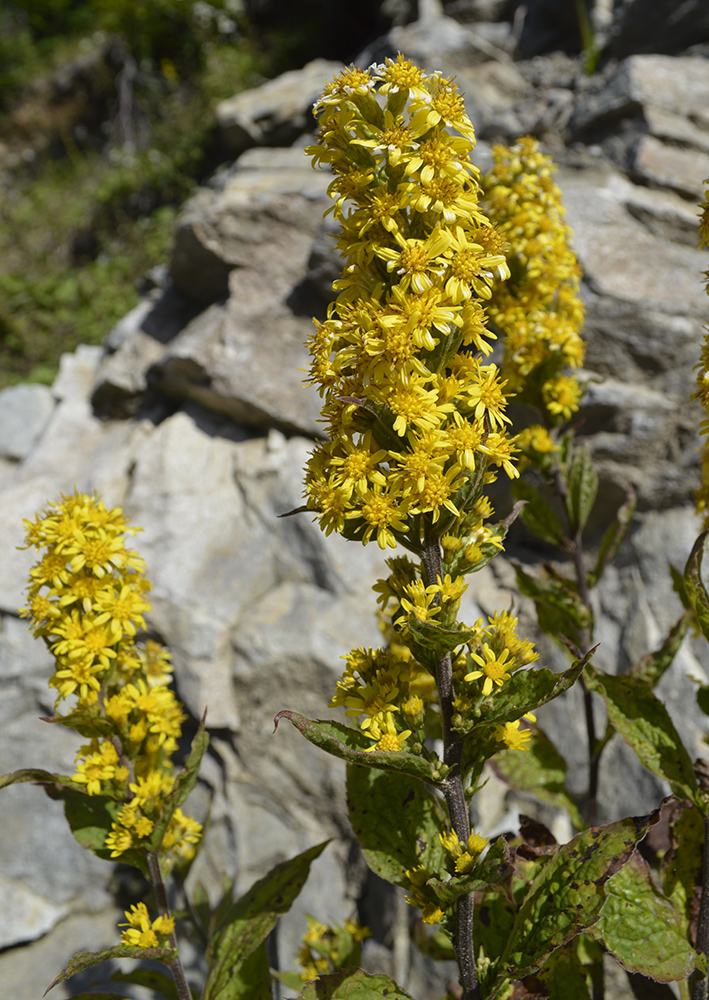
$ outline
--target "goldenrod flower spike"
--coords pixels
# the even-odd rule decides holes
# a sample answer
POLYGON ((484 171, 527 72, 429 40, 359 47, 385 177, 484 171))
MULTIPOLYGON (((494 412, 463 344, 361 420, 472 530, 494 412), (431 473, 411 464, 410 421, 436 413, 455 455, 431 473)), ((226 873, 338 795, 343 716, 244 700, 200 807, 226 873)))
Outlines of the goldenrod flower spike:
POLYGON ((455 84, 439 74, 427 74, 401 56, 365 71, 351 67, 330 82, 314 108, 319 120, 318 144, 307 149, 315 164, 327 164, 335 177, 328 188, 341 229, 337 244, 345 266, 335 286, 339 296, 312 336, 310 379, 324 398, 322 414, 329 440, 316 446, 308 466, 305 486, 307 502, 326 534, 334 531, 387 548, 401 543, 420 552, 422 521, 438 526, 464 515, 479 497, 483 479, 492 480, 498 467, 514 478, 514 447, 507 433, 506 393, 495 366, 482 364, 470 351, 490 352, 484 307, 497 283, 509 277, 504 239, 495 233, 479 204, 479 172, 469 159, 476 139, 455 84))

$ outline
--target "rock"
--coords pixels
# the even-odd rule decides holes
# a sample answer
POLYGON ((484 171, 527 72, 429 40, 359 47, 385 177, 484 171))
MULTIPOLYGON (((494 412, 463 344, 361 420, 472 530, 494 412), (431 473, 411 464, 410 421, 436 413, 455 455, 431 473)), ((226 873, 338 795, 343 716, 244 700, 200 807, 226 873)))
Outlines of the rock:
POLYGON ((303 133, 313 129, 312 106, 322 91, 325 81, 343 69, 343 64, 324 59, 314 59, 302 69, 287 72, 256 88, 241 93, 220 103, 216 110, 216 119, 225 145, 230 155, 237 157, 247 149, 256 146, 289 146, 303 133))
POLYGON ((632 169, 634 177, 647 183, 668 188, 699 202, 703 194, 703 181, 709 174, 709 152, 701 152, 690 149, 682 149, 662 143, 650 136, 645 136, 641 140, 632 160, 632 169))
POLYGON ((687 0, 679 5, 672 0, 623 0, 613 6, 614 16, 609 26, 605 50, 612 58, 620 58, 635 53, 679 53, 689 47, 709 40, 709 12, 703 0, 687 0))
POLYGON ((50 389, 42 385, 18 385, 7 388, 0 393, 0 457, 17 461, 26 457, 41 435, 54 408, 55 402, 50 389))

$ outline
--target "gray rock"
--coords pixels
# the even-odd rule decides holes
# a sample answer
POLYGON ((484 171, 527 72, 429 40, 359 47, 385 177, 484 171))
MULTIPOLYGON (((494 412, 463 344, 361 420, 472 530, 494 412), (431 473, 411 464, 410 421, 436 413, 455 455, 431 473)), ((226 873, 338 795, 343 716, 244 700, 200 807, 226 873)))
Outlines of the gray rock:
POLYGON ((342 70, 344 64, 323 59, 315 59, 302 69, 287 72, 261 86, 241 93, 220 103, 216 109, 216 120, 229 153, 236 157, 252 146, 289 146, 299 135, 313 128, 312 106, 322 90, 326 80, 342 70))
POLYGON ((50 389, 42 385, 18 385, 7 388, 0 393, 0 457, 17 461, 27 456, 43 431, 54 408, 55 402, 50 389))
POLYGON ((709 175, 709 152, 678 148, 661 142, 650 136, 645 136, 641 140, 632 160, 632 170, 635 177, 650 184, 665 187, 691 198, 697 202, 702 200, 704 179, 709 175))

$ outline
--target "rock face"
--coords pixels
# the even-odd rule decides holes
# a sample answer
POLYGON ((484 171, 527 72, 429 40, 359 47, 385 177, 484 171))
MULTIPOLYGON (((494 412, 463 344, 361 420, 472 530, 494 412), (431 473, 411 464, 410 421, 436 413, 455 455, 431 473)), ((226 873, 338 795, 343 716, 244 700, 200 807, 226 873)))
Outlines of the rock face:
MULTIPOLYGON (((195 871, 213 891, 227 872, 242 891, 273 864, 329 836, 336 840, 318 862, 294 913, 279 928, 279 960, 287 968, 303 929, 303 912, 342 922, 360 903, 364 917, 380 930, 364 955, 392 970, 394 959, 383 943, 408 916, 363 870, 348 842, 342 767, 287 728, 272 734, 272 717, 283 707, 322 716, 340 671, 340 657, 354 646, 378 642, 370 586, 384 568, 380 551, 322 535, 307 516, 278 517, 300 505, 303 463, 318 429, 318 396, 302 384, 312 315, 323 315, 337 267, 322 218, 329 176, 312 170, 302 151, 310 126, 308 106, 334 65, 319 61, 220 106, 217 120, 238 159, 189 201, 178 221, 171 259, 150 295, 109 334, 103 349, 83 347, 65 359, 52 389, 25 385, 0 392, 0 674, 4 683, 0 752, 2 772, 33 765, 66 772, 74 768, 75 736, 37 721, 51 712, 48 656, 17 617, 31 556, 22 550, 22 521, 63 492, 95 489, 146 530, 136 540, 153 582, 150 629, 173 650, 178 691, 194 723, 206 709, 213 742, 190 808, 211 822, 195 871)), ((709 169, 709 62, 689 55, 659 55, 644 43, 589 80, 577 60, 561 54, 513 61, 515 24, 503 20, 506 4, 458 0, 441 10, 421 3, 422 20, 398 26, 373 45, 380 54, 399 47, 429 67, 458 75, 481 139, 477 161, 484 167, 490 143, 532 130, 553 150, 584 276, 588 348, 582 427, 601 468, 598 530, 611 519, 629 480, 640 497, 637 523, 599 591, 599 665, 616 673, 659 644, 680 611, 666 565, 683 566, 698 530, 691 497, 699 482, 697 405, 689 399, 708 305, 699 276, 707 261, 695 247, 696 200, 709 169)), ((60 808, 29 785, 3 790, 0 853, 0 981, 11 984, 15 1000, 35 1000, 72 952, 114 944, 119 902, 132 887, 72 841, 60 808)), ((659 689, 694 754, 701 752, 702 724, 687 674, 707 679, 709 656, 701 641, 687 641, 659 689)), ((603 820, 645 811, 664 793, 614 742, 604 761, 603 820)), ((542 712, 540 721, 572 761, 571 786, 584 793, 582 696, 574 689, 542 712)), ((514 590, 511 566, 502 556, 471 582, 466 616, 508 607, 514 590)), ((483 830, 502 829, 530 806, 491 784, 477 822, 483 830)), ((403 985, 421 1000, 441 994, 425 965, 406 958, 403 985)), ((542 644, 543 657, 561 667, 561 653, 542 644)), ((629 37, 623 21, 613 44, 629 37)))

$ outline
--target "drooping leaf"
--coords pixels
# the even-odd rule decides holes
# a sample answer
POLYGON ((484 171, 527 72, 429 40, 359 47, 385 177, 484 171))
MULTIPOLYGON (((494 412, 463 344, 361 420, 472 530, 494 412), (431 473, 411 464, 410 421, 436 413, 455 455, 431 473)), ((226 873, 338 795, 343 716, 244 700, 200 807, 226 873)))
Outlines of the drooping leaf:
POLYGON ((647 863, 636 851, 622 869, 607 881, 605 888, 606 898, 598 921, 588 929, 588 933, 604 944, 620 964, 630 972, 639 973, 657 982, 672 982, 686 979, 694 970, 696 954, 688 939, 688 926, 683 914, 655 886, 647 863))
POLYGON ((709 640, 709 597, 701 577, 701 569, 704 547, 708 532, 703 532, 696 540, 686 564, 683 579, 685 588, 685 592, 705 639, 709 640))
POLYGON ((347 792, 350 820, 368 866, 380 877, 392 883, 408 887, 407 870, 422 866, 433 873, 441 868, 445 854, 439 835, 447 832, 440 802, 426 785, 409 776, 349 765, 347 771, 347 792))
POLYGON ((548 858, 529 885, 518 911, 507 944, 498 964, 498 975, 510 979, 521 979, 537 971, 552 952, 592 925, 598 920, 605 898, 605 884, 627 861, 638 842, 659 818, 659 809, 647 816, 624 819, 603 827, 584 830, 548 858))
POLYGON ((565 501, 571 527, 573 532, 584 529, 596 498, 598 487, 598 476, 595 471, 589 449, 585 445, 574 449, 570 465, 567 468, 567 475, 566 479, 567 491, 565 501))
POLYGON ((625 502, 618 509, 615 520, 605 532, 598 552, 594 569, 589 575, 588 582, 591 587, 595 586, 600 579, 605 569, 615 557, 631 525, 637 503, 637 496, 632 486, 628 485, 625 502))
POLYGON ((512 488, 513 493, 516 498, 526 502, 520 513, 522 520, 532 532, 542 539, 557 547, 561 546, 564 531, 557 515, 552 506, 545 500, 540 491, 525 479, 516 479, 512 488))
POLYGON ((65 787, 76 788, 72 779, 68 776, 55 774, 38 768, 22 769, 9 773, 0 776, 0 789, 19 783, 33 783, 45 786, 55 786, 54 791, 58 798, 65 787))
POLYGON ((622 738, 632 747, 644 766, 659 777, 669 782, 676 795, 681 798, 688 798, 701 807, 702 797, 695 779, 691 761, 665 706, 661 703, 647 683, 629 675, 614 676, 605 674, 591 667, 587 675, 587 685, 604 698, 610 721, 622 738))
POLYGON ((307 984, 301 994, 299 1000, 383 1000, 412 1000, 411 996, 386 975, 371 975, 359 969, 350 969, 319 977, 315 982, 307 984))
POLYGON ((73 729, 85 738, 89 739, 98 736, 110 736, 114 730, 114 722, 102 715, 94 708, 88 709, 77 709, 66 715, 57 714, 53 716, 43 718, 42 721, 63 726, 63 727, 73 729))
POLYGON ((654 652, 646 654, 629 669, 628 674, 647 683, 654 688, 666 671, 671 665, 681 645, 693 619, 692 611, 687 611, 679 619, 671 629, 660 648, 654 652))
POLYGON ((282 710, 274 719, 275 729, 282 718, 287 718, 311 743, 332 755, 351 763, 412 776, 434 784, 439 784, 445 775, 442 765, 430 762, 423 757, 403 751, 395 752, 366 750, 373 745, 362 732, 331 720, 311 720, 300 714, 289 710, 282 710))
POLYGON ((67 964, 46 990, 44 996, 57 985, 78 973, 104 962, 115 959, 124 958, 143 960, 151 959, 156 960, 168 965, 177 958, 177 953, 174 949, 158 948, 143 948, 126 945, 118 945, 99 952, 82 952, 75 955, 67 964))
MULTIPOLYGON (((249 957, 263 943, 281 915, 288 911, 307 879, 312 861, 320 855, 329 841, 325 841, 293 858, 278 865, 263 878, 255 883, 249 891, 231 906, 222 925, 210 940, 207 951, 208 974, 201 1000, 234 1000, 243 996, 240 970, 249 957)), ((256 959, 254 966, 247 966, 246 972, 257 977, 260 962, 256 959)))
POLYGON ((576 803, 566 788, 567 763, 549 738, 540 728, 536 727, 525 750, 505 750, 495 756, 490 763, 497 775, 511 787, 519 791, 531 793, 541 800, 567 811, 575 828, 579 831, 586 826, 576 803))
POLYGON ((157 854, 175 810, 183 805, 196 783, 201 761, 209 742, 209 737, 206 731, 204 719, 202 719, 193 739, 189 755, 184 767, 177 775, 171 792, 165 799, 160 818, 156 823, 151 835, 148 849, 157 854))

